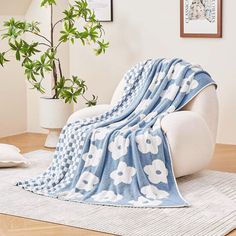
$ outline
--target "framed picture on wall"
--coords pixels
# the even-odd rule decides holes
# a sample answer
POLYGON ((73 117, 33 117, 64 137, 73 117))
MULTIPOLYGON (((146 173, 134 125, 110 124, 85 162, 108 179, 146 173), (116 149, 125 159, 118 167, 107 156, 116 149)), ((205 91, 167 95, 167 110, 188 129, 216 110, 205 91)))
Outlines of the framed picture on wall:
POLYGON ((180 37, 192 37, 213 38, 222 38, 222 0, 180 0, 180 37))
POLYGON ((113 21, 113 4, 112 0, 87 0, 88 4, 90 8, 90 9, 94 10, 97 20, 103 22, 109 22, 113 21))

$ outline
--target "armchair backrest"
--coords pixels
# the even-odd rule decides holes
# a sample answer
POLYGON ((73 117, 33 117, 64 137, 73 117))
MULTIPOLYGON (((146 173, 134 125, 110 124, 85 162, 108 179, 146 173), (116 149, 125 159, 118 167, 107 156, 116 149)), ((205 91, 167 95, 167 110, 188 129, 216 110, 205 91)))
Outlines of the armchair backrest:
POLYGON ((218 105, 218 100, 215 85, 211 85, 201 91, 196 97, 185 106, 182 110, 187 110, 195 112, 202 116, 202 117, 205 121, 207 124, 212 135, 213 141, 214 142, 215 142, 217 133, 218 119, 218 114, 219 110, 218 105))
POLYGON ((111 103, 112 107, 114 105, 119 101, 122 96, 124 88, 124 79, 122 79, 117 86, 114 92, 112 97, 110 105, 111 103))
MULTIPOLYGON (((216 138, 218 122, 218 101, 216 92, 214 84, 206 88, 200 92, 197 96, 184 107, 183 106, 182 110, 187 110, 195 112, 199 114, 205 121, 208 126, 212 136, 213 142, 215 142, 216 138)), ((121 97, 123 93, 124 84, 124 80, 121 80, 117 87, 116 88, 111 101, 111 105, 115 105, 121 97)))

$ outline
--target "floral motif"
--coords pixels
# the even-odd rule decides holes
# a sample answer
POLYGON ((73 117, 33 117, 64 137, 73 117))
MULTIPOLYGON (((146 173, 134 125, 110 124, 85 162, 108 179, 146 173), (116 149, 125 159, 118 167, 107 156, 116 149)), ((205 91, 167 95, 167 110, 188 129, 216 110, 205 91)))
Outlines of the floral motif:
POLYGON ((179 86, 178 86, 174 83, 172 84, 165 90, 161 93, 161 97, 164 99, 168 99, 172 101, 174 100, 175 96, 176 96, 179 89, 179 86))
POLYGON ((72 189, 72 190, 60 193, 60 194, 57 196, 62 197, 67 200, 76 199, 80 199, 84 196, 79 192, 75 192, 75 189, 72 189))
POLYGON ((130 201, 128 202, 134 206, 152 206, 159 205, 163 202, 159 200, 151 200, 142 196, 140 196, 137 201, 131 200, 133 201, 130 201))
POLYGON ((192 90, 197 88, 199 84, 197 80, 193 80, 190 87, 190 91, 189 92, 192 90))
POLYGON ((132 178, 136 173, 137 172, 135 168, 134 167, 130 167, 124 162, 120 162, 116 170, 111 173, 110 176, 114 181, 114 185, 117 185, 121 183, 130 184, 132 182, 132 178))
POLYGON ((98 128, 93 131, 92 139, 95 140, 103 140, 110 131, 108 128, 98 128))
POLYGON ((167 198, 169 195, 169 193, 163 190, 161 190, 156 187, 152 185, 148 185, 141 188, 141 193, 145 195, 145 197, 146 197, 150 199, 160 199, 167 198))
POLYGON ((150 93, 151 92, 155 92, 153 91, 158 87, 156 86, 160 86, 159 85, 165 76, 165 73, 164 72, 160 72, 156 78, 154 79, 149 88, 150 93))
POLYGON ((154 136, 152 135, 147 131, 145 133, 136 135, 136 141, 138 145, 138 148, 141 153, 145 154, 149 153, 156 154, 158 153, 158 147, 162 142, 161 138, 157 135, 154 136))
POLYGON ((180 92, 185 93, 187 94, 191 92, 191 90, 192 90, 198 87, 199 84, 198 81, 193 79, 191 82, 191 77, 187 78, 189 79, 184 80, 183 84, 181 88, 180 92))
POLYGON ((167 179, 168 171, 163 161, 162 161, 158 159, 156 160, 154 160, 151 165, 147 165, 144 167, 144 171, 148 176, 149 181, 155 184, 159 184, 160 182, 165 183, 169 182, 168 181, 167 179))
POLYGON ((95 145, 91 145, 89 151, 90 152, 85 153, 82 157, 82 158, 85 162, 85 167, 92 166, 93 166, 93 167, 98 165, 101 159, 102 155, 102 149, 98 149, 95 145))
POLYGON ((109 144, 108 149, 111 153, 114 160, 117 160, 126 155, 128 151, 129 141, 130 140, 125 138, 121 135, 119 135, 115 137, 114 141, 109 144))
POLYGON ((76 188, 81 189, 87 191, 89 191, 93 189, 95 185, 99 183, 99 178, 95 175, 90 172, 86 171, 84 171, 81 175, 77 183, 76 188))
POLYGON ((109 191, 103 190, 105 191, 102 191, 99 193, 91 197, 96 201, 101 202, 116 202, 122 199, 123 197, 123 196, 119 194, 115 194, 113 191, 109 191))

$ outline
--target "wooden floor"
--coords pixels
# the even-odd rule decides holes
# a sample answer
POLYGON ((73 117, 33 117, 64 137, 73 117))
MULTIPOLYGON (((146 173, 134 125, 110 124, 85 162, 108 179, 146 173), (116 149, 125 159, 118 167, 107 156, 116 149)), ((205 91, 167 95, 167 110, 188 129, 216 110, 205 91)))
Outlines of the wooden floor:
MULTIPOLYGON (((0 236, 104 236, 108 235, 108 234, 77 228, 45 222, 22 218, 5 215, 0 215, 0 236)), ((225 145, 217 144, 215 152, 214 157, 210 165, 209 164, 209 169, 228 172, 232 172, 236 173, 236 146, 230 145, 225 145)), ((41 134, 23 134, 4 138, 0 139, 0 143, 6 143, 15 145, 19 147, 22 151, 22 153, 33 151, 33 150, 44 149, 43 144, 45 139, 45 135, 41 134)), ((231 236, 236 236, 236 230, 228 234, 231 236)))

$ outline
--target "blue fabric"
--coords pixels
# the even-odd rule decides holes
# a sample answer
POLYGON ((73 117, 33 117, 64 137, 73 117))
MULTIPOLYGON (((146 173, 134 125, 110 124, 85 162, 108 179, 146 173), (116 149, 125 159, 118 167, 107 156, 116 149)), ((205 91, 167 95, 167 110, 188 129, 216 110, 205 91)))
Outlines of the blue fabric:
POLYGON ((127 72, 124 77, 125 83, 124 94, 118 103, 109 111, 99 116, 82 120, 66 125, 62 130, 53 161, 47 171, 34 179, 18 182, 18 186, 35 193, 67 200, 94 204, 145 207, 172 207, 189 206, 179 193, 174 174, 167 139, 161 128, 160 122, 163 117, 182 108, 186 104, 204 88, 214 83, 209 74, 204 71, 198 66, 192 65, 180 59, 159 59, 157 60, 148 60, 137 65, 127 72))

